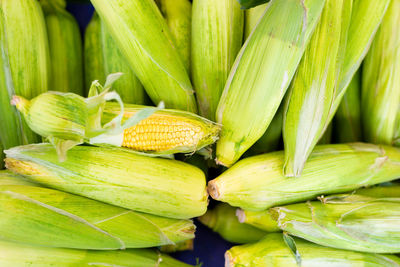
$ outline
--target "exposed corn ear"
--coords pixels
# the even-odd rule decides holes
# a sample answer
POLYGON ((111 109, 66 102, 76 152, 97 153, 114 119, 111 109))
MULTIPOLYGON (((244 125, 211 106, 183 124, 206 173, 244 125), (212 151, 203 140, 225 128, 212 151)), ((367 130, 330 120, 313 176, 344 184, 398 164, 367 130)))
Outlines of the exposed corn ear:
POLYGON ((323 135, 319 140, 317 144, 319 145, 326 144, 331 144, 332 142, 332 138, 333 128, 332 123, 330 123, 325 131, 323 135))
MULTIPOLYGON (((178 110, 169 110, 165 109, 156 111, 154 114, 141 121, 136 125, 128 128, 118 135, 111 135, 99 136, 90 140, 91 144, 102 143, 102 142, 124 147, 143 152, 149 152, 157 154, 188 153, 198 150, 215 142, 218 138, 220 126, 206 119, 192 113, 178 110)), ((107 121, 119 114, 120 107, 111 103, 106 105, 104 112, 103 119, 107 121)), ((143 106, 125 105, 124 110, 124 119, 130 118, 146 107, 143 106)))
POLYGON ((377 186, 367 188, 363 188, 356 191, 356 194, 361 195, 363 195, 378 198, 399 198, 400 196, 400 185, 397 183, 390 183, 387 185, 385 184, 377 186))
POLYGON ((244 27, 245 25, 244 32, 244 40, 246 40, 250 35, 253 30, 254 29, 261 18, 268 4, 262 4, 260 5, 249 9, 245 11, 245 22, 244 27))
POLYGON ((177 49, 185 66, 186 70, 190 73, 191 42, 192 12, 192 6, 190 0, 160 0, 161 10, 168 25, 174 40, 177 49))
POLYGON ((55 151, 49 143, 16 147, 5 151, 6 155, 6 167, 14 172, 21 174, 33 181, 58 189, 130 209, 167 217, 184 219, 199 216, 206 212, 207 202, 206 180, 202 171, 195 167, 178 161, 144 156, 133 153, 125 149, 115 148, 83 146, 77 146, 68 151, 68 157, 65 162, 58 162, 55 151))
POLYGON ((240 4, 243 9, 247 9, 255 7, 263 4, 269 2, 269 0, 237 0, 240 4))
POLYGON ((280 143, 282 134, 283 118, 283 114, 284 108, 282 103, 277 112, 271 122, 265 133, 257 141, 245 154, 245 156, 251 156, 268 152, 275 151, 279 148, 280 143))
POLYGON ((390 181, 400 177, 400 149, 393 147, 359 143, 347 144, 323 145, 316 147, 306 163, 303 173, 298 179, 286 179, 282 172, 283 162, 283 151, 246 158, 242 160, 213 180, 208 183, 208 189, 210 194, 214 199, 226 202, 233 206, 240 207, 246 210, 255 211, 264 210, 273 206, 297 202, 314 198, 322 194, 347 192, 361 187, 390 181))
POLYGON ((115 41, 109 32, 105 24, 106 23, 101 22, 101 33, 99 36, 101 40, 103 51, 104 72, 107 75, 114 73, 121 72, 123 73, 122 77, 116 81, 113 85, 113 89, 118 93, 123 101, 127 103, 138 104, 144 104, 146 100, 146 94, 142 85, 139 80, 134 73, 125 58, 121 53, 115 41))
POLYGON ((172 253, 176 252, 181 251, 193 250, 193 239, 188 239, 190 240, 183 241, 175 244, 169 245, 164 245, 160 247, 160 251, 164 253, 172 253))
POLYGON ((88 95, 89 89, 93 81, 98 80, 100 84, 104 84, 106 76, 104 66, 103 49, 102 38, 100 38, 101 34, 101 22, 98 15, 95 11, 85 31, 84 42, 84 57, 85 79, 85 83, 86 95, 88 95))
POLYGON ((352 1, 346 0, 326 0, 326 4, 322 13, 320 21, 305 52, 296 74, 290 87, 284 116, 283 137, 285 149, 285 157, 284 172, 286 176, 300 176, 305 163, 308 157, 326 129, 325 127, 335 96, 335 89, 337 85, 345 51, 348 31, 350 23, 352 5, 352 1))
POLYGON ((170 219, 125 209, 87 198, 51 189, 28 185, 22 185, 19 177, 11 176, 6 176, 4 182, 0 174, 0 211, 2 215, 2 223, 0 227, 0 232, 3 240, 41 246, 86 249, 118 249, 151 247, 168 244, 174 244, 194 237, 195 225, 189 220, 170 219), (11 183, 11 179, 15 179, 15 184, 11 183))
POLYGON ((196 112, 197 107, 189 77, 189 76, 172 41, 173 38, 164 19, 153 0, 136 0, 127 2, 122 0, 111 1, 103 0, 91 0, 93 5, 123 54, 126 58, 128 63, 139 79, 153 102, 157 104, 161 101, 165 102, 166 107, 196 112))
POLYGON ((273 0, 268 6, 262 18, 242 48, 237 57, 230 73, 216 112, 217 121, 223 125, 221 136, 217 144, 217 162, 228 167, 238 160, 242 154, 256 142, 265 132, 274 116, 295 72, 312 33, 318 21, 325 2, 318 0, 291 0, 287 1, 273 0))
POLYGON ((365 140, 372 143, 380 143, 390 145, 394 143, 395 133, 399 124, 398 120, 400 111, 400 8, 400 0, 392 0, 380 27, 373 42, 370 50, 366 57, 363 67, 362 96, 362 114, 365 140))
POLYGON ((0 241, 0 265, 17 267, 32 266, 50 267, 53 266, 63 267, 78 266, 108 266, 131 267, 152 267, 156 266, 163 267, 187 267, 191 266, 174 259, 167 255, 162 254, 155 250, 147 249, 132 249, 120 251, 99 251, 74 249, 54 248, 35 246, 31 246, 8 242, 0 241))
POLYGON ((58 3, 52 0, 41 0, 40 2, 43 8, 46 23, 49 42, 51 74, 50 79, 50 84, 49 88, 54 91, 71 92, 81 95, 84 93, 83 68, 82 44, 79 26, 75 18, 65 10, 65 1, 58 3))
MULTIPOLYGON (((214 231, 218 233, 226 240, 233 243, 240 243, 238 244, 246 243, 255 242, 263 238, 266 234, 266 232, 249 225, 241 223, 239 221, 235 214, 236 209, 224 203, 220 203, 213 209, 209 210, 202 216, 198 218, 200 222, 210 228, 214 231)), ((276 229, 279 231, 279 228, 276 229)))
POLYGON ((353 251, 343 250, 320 246, 297 238, 283 237, 282 234, 269 234, 264 239, 257 243, 238 246, 233 247, 225 253, 225 267, 243 266, 262 267, 266 266, 287 267, 310 266, 347 266, 351 267, 362 266, 383 266, 388 267, 400 265, 400 258, 394 255, 377 254, 357 252, 353 251))
POLYGON ((240 222, 246 224, 251 225, 266 232, 279 232, 280 230, 276 221, 272 218, 271 214, 267 211, 258 211, 258 212, 242 210, 241 209, 237 209, 236 214, 240 222))
POLYGON ((192 41, 192 76, 193 82, 197 96, 200 114, 215 122, 215 113, 228 76, 237 55, 242 45, 244 17, 244 12, 236 0, 221 0, 217 1, 211 0, 193 0, 193 6, 192 41))
POLYGON ((354 142, 362 140, 361 117, 361 109, 360 74, 359 70, 354 76, 348 87, 346 91, 335 115, 334 124, 334 130, 336 139, 340 143, 354 142))
POLYGON ((376 198, 359 195, 350 195, 334 195, 326 197, 321 197, 319 201, 315 201, 271 208, 269 212, 276 221, 281 229, 291 234, 321 245, 331 247, 365 252, 380 253, 400 253, 400 198, 376 198))
POLYGON ((348 36, 346 51, 339 81, 339 85, 336 90, 336 96, 328 120, 326 124, 329 124, 335 114, 352 78, 359 68, 362 61, 367 53, 389 4, 390 0, 375 1, 373 0, 353 0, 353 5, 351 21, 348 36))
MULTIPOLYGON (((8 92, 8 101, 11 100, 12 95, 17 94, 30 98, 48 90, 50 65, 48 47, 48 41, 44 17, 39 2, 34 0, 4 0, 0 2, 1 18, 1 23, 3 34, 1 41, 3 62, 5 64, 4 60, 8 60, 10 69, 5 71, 11 71, 11 77, 6 77, 6 80, 7 90, 2 90, 2 98, 4 102, 7 98, 6 95, 8 92)), ((21 134, 17 131, 10 133, 22 136, 23 143, 19 142, 19 144, 35 142, 38 141, 38 137, 24 124, 22 128, 23 134, 21 134)), ((20 124, 20 122, 11 122, 11 117, 6 121, 11 124, 20 124)), ((18 121, 21 118, 13 116, 14 120, 18 121)), ((6 148, 11 147, 4 141, 3 141, 6 148)), ((17 127, 13 129, 21 131, 21 127, 17 127)), ((9 113, 3 116, 9 116, 9 113)), ((3 64, 3 71, 5 67, 3 64)))

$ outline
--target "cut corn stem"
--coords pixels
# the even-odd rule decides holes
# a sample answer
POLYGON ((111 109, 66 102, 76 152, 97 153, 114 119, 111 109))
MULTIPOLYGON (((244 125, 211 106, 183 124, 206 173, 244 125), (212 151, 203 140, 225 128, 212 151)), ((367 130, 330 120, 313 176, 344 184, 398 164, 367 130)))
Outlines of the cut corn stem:
POLYGON ((187 267, 191 266, 174 259, 167 255, 162 254, 155 250, 147 249, 132 249, 121 251, 99 251, 74 249, 54 248, 35 246, 31 246, 8 242, 0 241, 0 265, 5 266, 23 267, 24 266, 34 266, 49 267, 56 266, 60 267, 81 266, 98 266, 141 267, 187 267))
POLYGON ((0 210, 3 215, 0 230, 0 234, 3 240, 40 246, 103 250, 108 249, 143 248, 171 244, 194 238, 195 225, 191 221, 166 218, 125 209, 87 198, 55 190, 27 184, 24 180, 14 175, 9 175, 3 172, 0 176, 0 210))
POLYGON ((241 224, 242 223, 247 224, 262 230, 266 232, 279 232, 280 230, 276 221, 272 218, 271 214, 267 211, 256 212, 237 209, 236 214, 241 224))
POLYGON ((376 253, 400 253, 400 198, 377 198, 354 194, 349 195, 334 195, 326 197, 321 196, 320 201, 314 201, 303 203, 271 208, 269 212, 282 230, 294 235, 324 246, 357 251, 376 253))
POLYGON ((349 266, 353 267, 360 266, 383 266, 388 267, 400 265, 400 258, 394 255, 376 254, 343 250, 320 246, 297 238, 286 237, 286 241, 281 234, 268 234, 264 239, 256 243, 233 247, 225 253, 225 267, 240 267, 244 266, 259 267, 269 266, 284 267, 313 266, 349 266))
POLYGON ((395 139, 395 132, 398 131, 400 107, 400 45, 400 0, 392 0, 380 27, 373 42, 370 50, 366 57, 363 67, 362 79, 362 115, 365 138, 367 142, 392 145, 395 139))
POLYGON ((361 117, 361 102, 360 81, 360 70, 354 76, 346 91, 342 100, 335 115, 334 124, 334 131, 336 139, 339 143, 343 143, 360 141, 362 140, 361 117))
POLYGON ((335 92, 343 60, 342 54, 346 51, 346 44, 351 15, 352 1, 344 0, 327 0, 317 27, 305 52, 296 74, 289 89, 287 102, 285 108, 283 132, 283 137, 285 149, 285 157, 284 172, 286 176, 300 176, 308 157, 319 140, 325 130, 325 126, 335 97, 335 92))
POLYGON ((226 202, 233 206, 252 211, 264 210, 273 206, 297 202, 312 199, 322 194, 347 192, 361 187, 390 181, 400 177, 400 149, 393 147, 359 143, 351 144, 322 145, 315 148, 306 164, 302 175, 295 179, 288 179, 282 174, 283 160, 283 151, 246 158, 242 160, 213 180, 209 182, 208 187, 209 193, 214 199, 226 202))
POLYGON ((168 108, 174 108, 193 112, 197 112, 197 107, 192 86, 188 74, 177 50, 174 45, 173 38, 167 24, 157 6, 153 0, 134 0, 130 1, 120 0, 111 1, 105 0, 90 0, 112 36, 121 52, 125 57, 130 66, 141 82, 153 102, 157 104, 163 101, 168 108))
POLYGON ((191 165, 178 161, 139 155, 126 149, 106 147, 76 146, 68 151, 68 158, 63 162, 59 162, 55 151, 49 143, 16 147, 5 151, 7 168, 14 172, 24 175, 31 180, 53 188, 80 195, 129 209, 172 218, 186 219, 202 215, 206 212, 208 201, 205 176, 201 170, 191 165))
POLYGON ((192 77, 199 105, 200 114, 211 120, 215 121, 215 113, 226 81, 235 59, 242 45, 243 34, 244 12, 240 7, 236 0, 193 0, 192 46, 192 77))
MULTIPOLYGON (((259 240, 267 234, 265 232, 254 227, 246 224, 240 223, 238 219, 235 214, 236 209, 224 203, 220 203, 213 209, 208 211, 202 216, 198 218, 200 222, 213 230, 213 231, 218 233, 226 240, 233 243, 237 243, 241 244, 246 243, 255 242, 259 240)), ((279 231, 279 228, 276 228, 276 231, 279 231)))
POLYGON ((262 18, 240 51, 231 70, 216 112, 217 121, 223 125, 221 136, 217 144, 217 162, 226 166, 230 166, 238 160, 244 152, 254 144, 264 133, 267 129, 277 110, 297 68, 305 49, 318 21, 325 2, 320 0, 290 0, 286 1, 272 0, 268 6, 262 18))

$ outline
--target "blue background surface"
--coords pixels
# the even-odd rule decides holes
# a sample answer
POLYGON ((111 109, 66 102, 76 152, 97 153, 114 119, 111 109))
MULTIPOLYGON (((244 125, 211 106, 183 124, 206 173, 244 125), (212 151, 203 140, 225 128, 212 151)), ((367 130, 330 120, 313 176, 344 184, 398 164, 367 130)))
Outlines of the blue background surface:
MULTIPOLYGON (((234 245, 231 244, 222 239, 219 235, 215 233, 211 230, 204 226, 195 219, 195 223, 197 227, 196 233, 196 237, 194 241, 194 251, 186 251, 173 254, 174 257, 189 264, 195 265, 198 262, 202 263, 202 267, 224 267, 224 252, 234 245)), ((67 10, 75 16, 80 26, 81 32, 83 37, 85 29, 91 18, 94 9, 90 4, 72 3, 68 3, 67 10)), ((209 207, 213 207, 213 201, 212 200, 209 207)))

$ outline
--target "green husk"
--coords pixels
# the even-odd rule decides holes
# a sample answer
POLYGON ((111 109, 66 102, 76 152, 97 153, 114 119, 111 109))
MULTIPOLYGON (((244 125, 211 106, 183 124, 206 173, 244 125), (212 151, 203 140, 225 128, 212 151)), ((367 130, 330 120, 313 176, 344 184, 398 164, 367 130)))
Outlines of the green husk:
POLYGON ((197 96, 200 114, 215 122, 215 113, 223 90, 230 71, 233 65, 235 59, 242 45, 243 33, 244 14, 236 0, 193 0, 193 7, 192 42, 192 76, 193 82, 197 96))
POLYGON ((23 267, 28 266, 47 267, 56 266, 60 267, 81 266, 98 266, 139 267, 152 267, 156 266, 163 267, 186 267, 191 266, 178 261, 167 255, 159 253, 158 251, 149 249, 132 249, 121 251, 103 251, 85 250, 29 246, 21 244, 0 241, 0 265, 4 266, 23 267))
POLYGON ((59 162, 55 151, 49 143, 16 147, 5 151, 7 168, 14 172, 24 175, 31 180, 50 187, 101 201, 118 206, 130 209, 171 218, 185 219, 199 216, 205 213, 207 208, 207 200, 206 181, 203 172, 197 168, 179 161, 144 156, 133 153, 126 149, 106 147, 76 146, 68 151, 68 158, 63 162, 59 162))
POLYGON ((323 194, 347 192, 361 187, 390 181, 400 177, 400 149, 393 147, 359 143, 322 145, 316 147, 307 162, 302 175, 295 179, 289 179, 283 175, 282 170, 284 158, 283 151, 256 156, 243 159, 218 177, 208 183, 208 191, 213 198, 250 211, 259 211, 274 206, 308 200, 323 194))
POLYGON ((351 251, 337 249, 320 246, 297 238, 289 239, 293 241, 294 247, 290 247, 289 242, 280 234, 269 234, 264 239, 257 243, 233 247, 225 253, 225 267, 241 267, 248 266, 255 267, 274 266, 278 267, 319 266, 339 266, 358 267, 362 266, 377 267, 391 267, 400 265, 400 258, 394 255, 376 254, 351 251))
POLYGON ((84 86, 83 75, 83 66, 82 43, 79 26, 75 18, 70 13, 65 10, 65 1, 58 3, 53 0, 41 0, 40 2, 43 8, 46 23, 49 42, 51 75, 49 88, 52 90, 64 92, 72 92, 81 95, 84 93, 83 86, 84 86))
POLYGON ((319 140, 317 144, 319 145, 326 144, 331 144, 332 142, 332 138, 333 128, 332 124, 333 123, 329 124, 323 135, 319 140))
POLYGON ((0 143, 0 170, 4 168, 4 158, 5 156, 3 152, 3 146, 1 142, 0 143))
POLYGON ((346 91, 335 115, 334 122, 334 130, 337 143, 343 143, 360 141, 362 140, 361 119, 361 108, 360 75, 360 70, 354 76, 348 87, 346 91))
POLYGON ((261 137, 244 155, 247 156, 252 156, 278 150, 280 143, 282 135, 283 117, 284 109, 284 105, 283 107, 282 103, 277 112, 271 122, 265 133, 261 137))
POLYGON ((377 186, 367 188, 363 188, 356 191, 357 196, 358 195, 363 195, 378 198, 400 198, 400 185, 396 183, 390 183, 387 185, 385 184, 377 186))
POLYGON ((249 211, 238 209, 236 212, 236 214, 240 222, 240 223, 250 225, 266 232, 279 232, 280 230, 276 221, 272 218, 271 214, 267 211, 258 211, 260 212, 249 211))
POLYGON ((353 0, 353 5, 351 21, 348 36, 346 51, 339 81, 339 85, 336 90, 336 96, 334 101, 326 124, 330 123, 334 116, 353 77, 359 68, 362 61, 367 53, 374 38, 376 32, 389 5, 390 0, 383 0, 379 1, 369 0, 353 0))
POLYGON ((263 4, 256 7, 252 8, 251 8, 245 11, 244 38, 245 41, 250 35, 253 30, 254 29, 261 18, 264 12, 268 5, 269 4, 263 4))
POLYGON ((269 0, 237 0, 240 4, 242 9, 247 9, 255 7, 263 4, 269 2, 269 0))
POLYGON ((216 112, 217 121, 223 125, 221 136, 217 144, 217 162, 228 167, 238 160, 242 154, 256 142, 266 131, 278 108, 301 59, 313 31, 318 21, 325 2, 320 0, 290 0, 286 1, 272 0, 268 6, 262 18, 242 48, 237 57, 230 73, 216 112))
POLYGON ((2 223, 0 227, 0 234, 3 240, 40 246, 103 250, 108 249, 143 248, 171 244, 194 238, 195 225, 189 220, 181 220, 165 218, 125 209, 68 193, 27 184, 19 177, 2 172, 0 176, 0 212, 2 216, 2 223))
POLYGON ((395 132, 398 131, 400 107, 400 33, 399 25, 400 21, 400 0, 392 0, 387 12, 373 42, 370 50, 366 57, 363 67, 362 79, 362 115, 365 139, 367 142, 392 145, 396 139, 395 132))
POLYGON ((346 50, 346 44, 351 15, 352 5, 352 1, 346 0, 327 0, 319 23, 305 52, 296 74, 289 90, 284 116, 283 137, 285 149, 285 157, 284 172, 286 176, 300 176, 308 157, 319 140, 325 130, 325 127, 335 95, 335 91, 337 84, 343 60, 343 55, 346 50))
POLYGON ((134 0, 129 2, 122 0, 111 1, 105 0, 93 0, 91 1, 103 22, 105 23, 111 35, 132 69, 135 73, 143 85, 146 91, 154 103, 158 104, 160 101, 164 101, 166 107, 179 109, 194 112, 197 110, 196 103, 188 74, 180 57, 174 45, 173 38, 168 27, 157 6, 153 0, 134 0))
POLYGON ((193 240, 195 239, 190 239, 185 241, 170 245, 164 245, 160 247, 160 251, 164 253, 173 253, 181 251, 185 251, 189 250, 192 251, 193 249, 193 240))
MULTIPOLYGON (((218 233, 226 240, 233 243, 237 243, 241 244, 255 242, 259 240, 265 236, 266 232, 249 225, 241 223, 239 221, 235 214, 236 213, 236 209, 224 203, 220 203, 213 209, 209 210, 202 216, 198 218, 200 222, 213 230, 213 231, 218 233)), ((279 231, 278 227, 275 231, 279 231)))
POLYGON ((30 143, 38 141, 38 136, 32 132, 15 112, 17 112, 10 105, 10 101, 13 95, 18 94, 30 98, 48 90, 50 74, 50 67, 48 43, 45 21, 40 5, 36 0, 2 0, 0 3, 0 24, 1 28, 2 71, 4 76, 1 80, 2 85, 1 96, 2 105, 6 105, 1 112, 1 118, 5 118, 4 123, 12 128, 1 128, 3 145, 7 148, 17 145, 30 143), (9 133, 2 133, 7 130, 9 133))
POLYGON ((294 235, 324 246, 357 251, 376 253, 400 253, 400 198, 377 198, 354 194, 349 195, 334 195, 326 197, 320 197, 320 201, 311 201, 303 203, 271 208, 269 212, 282 230, 294 235))
POLYGON ((191 34, 192 6, 190 0, 160 0, 161 10, 168 25, 174 40, 177 49, 185 66, 186 70, 190 73, 191 34))
POLYGON ((89 93, 89 89, 93 81, 98 80, 100 84, 104 84, 106 76, 104 67, 103 48, 102 39, 100 38, 101 32, 101 22, 97 12, 94 12, 92 17, 85 31, 84 40, 84 58, 85 78, 85 82, 86 96, 89 93))

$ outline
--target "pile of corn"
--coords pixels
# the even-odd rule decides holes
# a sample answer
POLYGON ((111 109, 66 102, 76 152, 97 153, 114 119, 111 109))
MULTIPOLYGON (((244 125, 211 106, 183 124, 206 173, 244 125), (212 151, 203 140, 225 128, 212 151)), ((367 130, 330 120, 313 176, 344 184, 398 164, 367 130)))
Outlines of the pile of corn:
POLYGON ((96 10, 82 38, 75 18, 67 11, 65 0, 0 0, 0 168, 8 168, 0 171, 0 266, 189 266, 170 257, 166 253, 193 248, 196 227, 193 218, 217 232, 227 241, 237 244, 225 253, 225 266, 400 266, 400 211, 400 132, 400 0, 90 0, 96 10))

